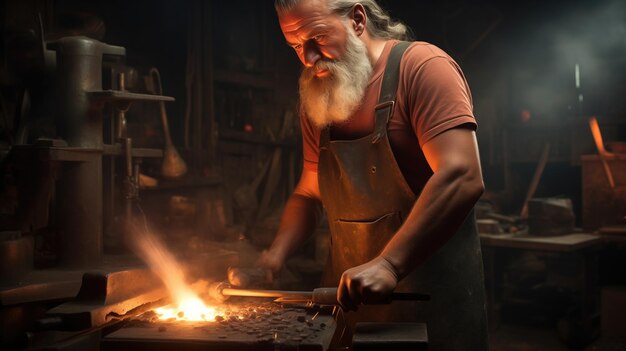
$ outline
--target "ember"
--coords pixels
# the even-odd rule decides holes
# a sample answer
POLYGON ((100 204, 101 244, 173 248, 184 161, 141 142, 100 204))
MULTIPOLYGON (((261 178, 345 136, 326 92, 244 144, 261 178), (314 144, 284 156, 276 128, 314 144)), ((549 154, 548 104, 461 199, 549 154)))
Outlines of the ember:
POLYGON ((159 319, 166 320, 197 321, 215 321, 216 311, 216 307, 208 306, 199 296, 186 281, 182 268, 175 258, 165 247, 158 238, 153 235, 146 224, 143 230, 136 230, 134 245, 138 255, 146 262, 154 273, 161 279, 168 290, 171 298, 174 303, 170 305, 158 308, 154 310, 159 319))
POLYGON ((168 321, 158 317, 158 310, 147 312, 130 321, 123 328, 109 336, 108 340, 116 340, 115 346, 128 342, 126 349, 134 349, 139 344, 158 347, 152 343, 158 340, 167 340, 175 343, 180 342, 184 343, 191 339, 201 343, 209 349, 254 350, 254 345, 264 345, 259 349, 282 349, 282 345, 291 345, 285 349, 294 349, 294 345, 301 345, 303 349, 326 349, 335 331, 336 326, 330 308, 308 307, 286 307, 261 298, 251 298, 239 299, 235 298, 233 303, 224 303, 216 307, 215 322, 196 322, 180 323, 174 313, 168 321), (326 345, 321 347, 315 345, 326 345))
POLYGON ((160 320, 170 320, 172 319, 186 321, 215 321, 216 315, 216 308, 207 306, 201 299, 196 296, 191 296, 184 299, 179 303, 158 308, 154 310, 160 320))

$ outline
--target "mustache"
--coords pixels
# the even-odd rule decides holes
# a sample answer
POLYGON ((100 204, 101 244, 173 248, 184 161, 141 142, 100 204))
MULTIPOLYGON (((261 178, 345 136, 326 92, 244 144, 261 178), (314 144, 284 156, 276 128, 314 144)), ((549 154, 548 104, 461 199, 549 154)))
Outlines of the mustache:
POLYGON ((323 70, 327 70, 333 73, 337 72, 338 67, 341 63, 337 61, 324 60, 320 60, 315 63, 312 67, 305 67, 304 70, 304 74, 308 77, 313 77, 317 71, 323 70))

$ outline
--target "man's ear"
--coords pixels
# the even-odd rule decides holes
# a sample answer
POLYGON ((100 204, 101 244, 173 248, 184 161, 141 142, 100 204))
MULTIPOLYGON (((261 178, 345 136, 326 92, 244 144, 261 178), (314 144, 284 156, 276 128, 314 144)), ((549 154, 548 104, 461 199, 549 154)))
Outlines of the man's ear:
POLYGON ((365 9, 363 5, 358 3, 353 6, 351 13, 351 23, 356 35, 358 36, 362 35, 366 27, 367 17, 365 9))

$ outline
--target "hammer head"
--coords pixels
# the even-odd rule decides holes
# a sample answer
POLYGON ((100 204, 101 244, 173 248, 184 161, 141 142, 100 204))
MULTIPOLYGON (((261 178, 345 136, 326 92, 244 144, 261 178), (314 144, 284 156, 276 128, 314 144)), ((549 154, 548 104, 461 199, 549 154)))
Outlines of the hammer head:
POLYGON ((230 288, 230 284, 229 284, 225 282, 217 282, 209 284, 207 291, 210 298, 220 303, 222 303, 226 301, 229 297, 222 294, 223 289, 228 288, 230 288))
POLYGON ((266 272, 264 269, 257 267, 229 267, 227 273, 229 282, 232 286, 240 288, 246 288, 261 287, 267 284, 268 281, 266 272))

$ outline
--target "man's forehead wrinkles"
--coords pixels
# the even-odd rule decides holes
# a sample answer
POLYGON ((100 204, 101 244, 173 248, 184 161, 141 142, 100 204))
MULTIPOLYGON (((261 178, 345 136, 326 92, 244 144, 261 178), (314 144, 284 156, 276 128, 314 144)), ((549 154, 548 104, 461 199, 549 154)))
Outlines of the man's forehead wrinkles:
POLYGON ((282 26, 282 29, 286 37, 302 39, 309 37, 311 33, 320 31, 325 29, 329 27, 329 24, 322 21, 316 20, 306 22, 302 21, 295 22, 292 24, 287 24, 282 26))
POLYGON ((283 29, 287 31, 291 31, 309 26, 324 24, 330 20, 330 18, 321 14, 314 14, 316 15, 300 16, 291 16, 287 18, 281 18, 280 24, 283 29))

